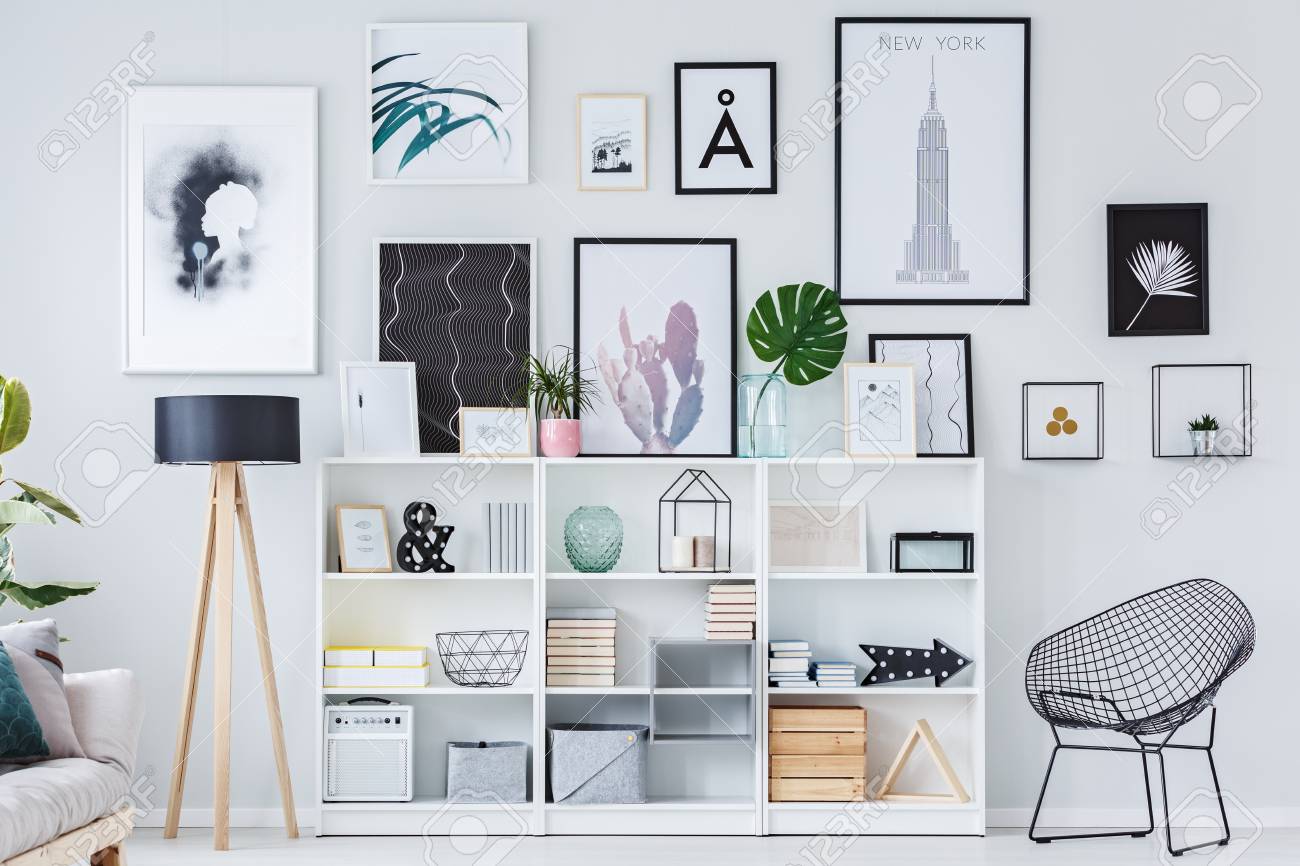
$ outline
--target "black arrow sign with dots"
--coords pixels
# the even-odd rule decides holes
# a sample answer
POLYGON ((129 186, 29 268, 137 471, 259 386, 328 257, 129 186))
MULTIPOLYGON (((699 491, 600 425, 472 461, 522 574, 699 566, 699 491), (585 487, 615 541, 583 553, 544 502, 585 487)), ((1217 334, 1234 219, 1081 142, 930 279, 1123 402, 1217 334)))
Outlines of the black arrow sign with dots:
POLYGON ((974 665, 973 660, 962 655, 935 637, 932 649, 861 644, 860 647, 874 663, 874 667, 868 671, 861 684, 865 687, 902 683, 933 677, 936 688, 942 686, 961 671, 974 665))

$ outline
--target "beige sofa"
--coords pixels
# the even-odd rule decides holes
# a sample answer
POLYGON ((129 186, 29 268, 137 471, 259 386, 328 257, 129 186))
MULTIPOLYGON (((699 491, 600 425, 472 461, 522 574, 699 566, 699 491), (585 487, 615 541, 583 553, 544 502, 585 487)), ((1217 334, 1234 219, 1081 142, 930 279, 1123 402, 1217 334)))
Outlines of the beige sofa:
POLYGON ((119 866, 125 862, 121 848, 131 832, 136 812, 149 808, 153 787, 146 781, 135 785, 134 766, 144 706, 137 681, 130 671, 117 669, 65 676, 65 685, 74 728, 86 758, 66 758, 25 765, 0 764, 0 866, 61 866, 89 861, 97 866, 119 866))

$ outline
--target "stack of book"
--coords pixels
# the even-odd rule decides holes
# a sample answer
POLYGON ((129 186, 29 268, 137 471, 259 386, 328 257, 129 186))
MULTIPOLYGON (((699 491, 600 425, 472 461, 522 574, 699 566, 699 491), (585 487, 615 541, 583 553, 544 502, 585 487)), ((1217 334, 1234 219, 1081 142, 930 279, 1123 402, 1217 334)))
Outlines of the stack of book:
POLYGON ((841 661, 818 661, 813 663, 814 680, 819 688, 851 688, 856 686, 856 666, 853 662, 841 661))
POLYGON ((512 573, 531 572, 533 568, 531 548, 532 532, 531 524, 532 504, 525 502, 488 502, 483 505, 486 544, 485 557, 488 573, 512 573))
POLYGON ((817 688, 817 683, 809 677, 811 654, 809 642, 801 640, 774 640, 769 642, 769 686, 776 688, 817 688))
POLYGON ((615 647, 616 611, 612 608, 547 608, 546 663, 546 686, 613 686, 615 682, 615 647))
POLYGON ((753 640, 755 635, 756 611, 756 588, 754 583, 737 584, 715 584, 710 587, 705 607, 706 615, 706 638, 724 640, 753 640))
POLYGON ((327 687, 374 688, 424 687, 429 684, 430 670, 426 658, 426 648, 422 646, 329 646, 324 651, 323 685, 327 687))

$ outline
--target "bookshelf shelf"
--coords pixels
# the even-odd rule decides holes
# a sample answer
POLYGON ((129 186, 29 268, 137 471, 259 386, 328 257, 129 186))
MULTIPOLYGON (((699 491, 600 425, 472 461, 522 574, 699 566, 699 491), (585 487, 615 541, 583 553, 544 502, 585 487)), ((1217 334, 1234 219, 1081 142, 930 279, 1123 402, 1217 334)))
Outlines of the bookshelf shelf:
POLYGON ((759 460, 720 458, 462 458, 451 454, 406 458, 330 458, 320 462, 317 488, 316 645, 427 645, 433 681, 427 688, 317 688, 308 718, 316 745, 316 833, 343 834, 457 834, 457 818, 472 814, 491 834, 668 835, 817 834, 846 810, 865 809, 867 817, 853 822, 863 834, 982 834, 985 828, 983 462, 974 458, 899 460, 759 460), (868 754, 876 764, 892 755, 915 719, 929 717, 973 800, 967 803, 768 803, 768 708, 800 704, 862 706, 868 710, 868 754), (841 491, 825 487, 826 466, 878 476, 866 494, 868 564, 886 568, 890 534, 908 531, 970 531, 976 535, 976 572, 932 574, 791 572, 769 572, 768 501, 835 500, 841 491), (415 799, 404 803, 323 803, 322 707, 364 695, 414 705, 415 799), (574 805, 547 803, 547 725, 578 722, 648 725, 646 803, 574 805), (854 660, 860 682, 868 661, 857 645, 868 640, 892 646, 926 646, 936 636, 975 661, 953 684, 811 689, 772 689, 766 680, 768 639, 808 639, 816 660, 854 660), (337 572, 334 505, 344 503, 383 503, 394 544, 401 531, 401 510, 417 495, 433 499, 441 521, 457 526, 446 555, 460 570, 450 575, 337 572), (732 572, 658 572, 657 498, 685 468, 706 468, 732 500, 732 572), (615 686, 546 686, 546 608, 611 607, 617 610, 615 686), (524 740, 530 747, 529 802, 504 806, 448 802, 444 777, 447 740, 524 740), (433 636, 440 631, 525 628, 531 632, 523 670, 510 688, 461 688, 448 683, 438 662, 433 636), (624 520, 624 547, 614 572, 574 573, 564 553, 563 521, 575 507, 608 504, 624 520), (484 502, 531 502, 535 571, 493 574, 485 554, 484 502), (757 602, 756 640, 705 640, 708 587, 715 583, 754 583, 757 602), (466 476, 477 480, 467 492, 456 486, 466 476))

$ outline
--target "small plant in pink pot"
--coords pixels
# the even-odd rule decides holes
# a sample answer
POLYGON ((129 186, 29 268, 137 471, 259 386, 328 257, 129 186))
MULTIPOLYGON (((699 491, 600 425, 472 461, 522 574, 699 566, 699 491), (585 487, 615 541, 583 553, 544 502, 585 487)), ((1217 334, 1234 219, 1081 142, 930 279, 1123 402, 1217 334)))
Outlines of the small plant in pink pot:
POLYGON ((580 410, 591 410, 599 394, 594 380, 586 377, 568 347, 559 346, 543 357, 530 355, 525 362, 524 394, 539 421, 539 448, 544 457, 573 457, 579 453, 581 446, 580 421, 573 416, 580 410))

